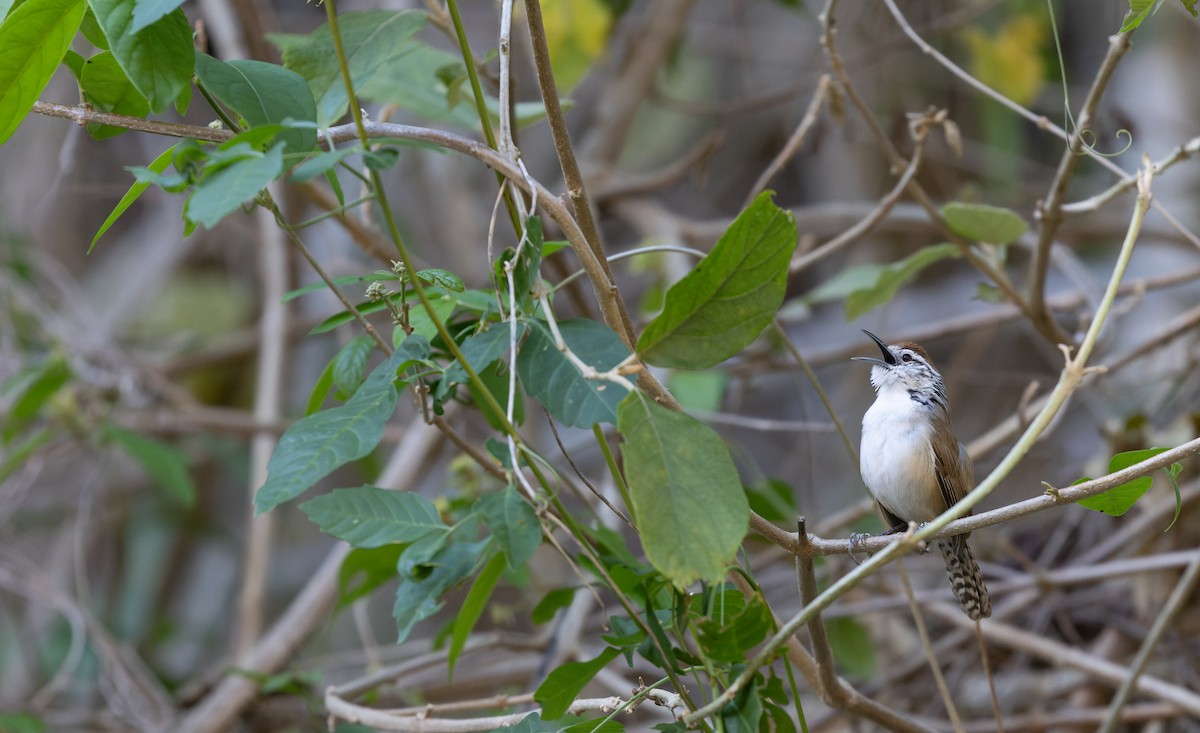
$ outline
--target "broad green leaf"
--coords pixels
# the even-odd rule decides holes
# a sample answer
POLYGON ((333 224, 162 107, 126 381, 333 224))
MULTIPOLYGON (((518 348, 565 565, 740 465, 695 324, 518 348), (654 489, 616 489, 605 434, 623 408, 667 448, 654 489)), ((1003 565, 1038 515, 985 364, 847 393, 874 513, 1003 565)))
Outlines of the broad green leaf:
MULTIPOLYGON (((1129 8, 1126 14, 1119 32, 1124 33, 1139 27, 1146 17, 1162 4, 1162 0, 1129 0, 1129 8)), ((1185 6, 1187 8, 1187 0, 1184 0, 1185 6)))
MULTIPOLYGON (((316 121, 316 108, 311 91, 304 78, 290 70, 278 65, 252 60, 220 61, 206 54, 196 54, 196 74, 205 87, 222 102, 230 107, 252 127, 269 124, 282 124, 289 119, 295 121, 316 121)), ((278 138, 286 144, 289 152, 302 154, 312 149, 316 142, 316 130, 309 128, 293 128, 280 133, 278 138)))
POLYGON ((6 16, 0 26, 0 145, 9 139, 28 113, 59 65, 80 25, 86 5, 84 0, 27 0, 6 16))
POLYGON ((73 376, 66 361, 61 358, 52 358, 31 372, 31 377, 22 385, 19 393, 8 406, 1 434, 5 442, 11 439, 21 427, 37 417, 50 400, 68 383, 73 376))
MULTIPOLYGON (((587 378, 557 348, 549 328, 540 321, 528 320, 529 336, 519 352, 517 361, 520 378, 527 392, 534 397, 561 422, 572 427, 588 428, 597 423, 615 423, 617 406, 625 396, 626 390, 617 383, 587 378)), ((586 364, 602 372, 614 367, 628 357, 628 352, 617 334, 599 322, 581 319, 560 322, 558 326, 565 344, 586 364)))
POLYGON ((847 321, 853 321, 865 313, 890 301, 901 287, 923 269, 942 259, 958 257, 961 253, 954 244, 942 244, 923 248, 903 260, 880 268, 875 283, 870 287, 857 290, 849 294, 844 302, 847 321))
MULTIPOLYGON (((1078 505, 1113 516, 1122 516, 1152 486, 1153 477, 1148 475, 1134 479, 1095 496, 1080 500, 1078 505)), ((1110 474, 1149 459, 1169 449, 1166 448, 1150 448, 1140 450, 1128 451, 1117 454, 1110 459, 1108 470, 1110 474)), ((1091 479, 1083 478, 1074 483, 1080 483, 1091 479)))
POLYGON ((549 590, 530 612, 530 620, 535 624, 540 625, 551 621, 559 610, 570 605, 573 601, 578 588, 572 587, 561 587, 549 590))
MULTIPOLYGON (((362 89, 382 69, 400 59, 408 47, 408 39, 425 25, 425 12, 409 10, 400 12, 382 11, 350 12, 340 13, 337 19, 354 89, 362 89)), ((272 34, 267 37, 281 49, 284 65, 307 80, 316 101, 318 126, 325 128, 345 115, 348 105, 346 88, 341 76, 329 26, 325 24, 307 36, 272 34)))
POLYGON ((720 715, 724 730, 728 733, 758 733, 760 720, 763 712, 761 700, 758 689, 758 683, 756 679, 739 692, 735 699, 721 708, 720 715))
POLYGON ((364 597, 383 584, 397 577, 397 565, 402 553, 408 546, 402 544, 390 544, 375 548, 356 548, 351 550, 343 561, 338 578, 339 585, 337 610, 341 610, 360 598, 364 597))
MULTIPOLYGON (((100 110, 144 118, 149 112, 149 103, 133 85, 117 63, 111 52, 105 51, 93 56, 85 61, 81 68, 79 82, 90 103, 100 110)), ((125 132, 124 128, 106 125, 89 124, 88 129, 93 138, 99 140, 110 138, 125 132)))
POLYGON ((6 733, 43 733, 48 729, 44 720, 32 714, 20 713, 0 713, 0 729, 6 733))
POLYGON ((490 733, 542 733, 547 730, 538 713, 534 712, 529 714, 520 721, 512 725, 494 728, 490 733))
POLYGON ((875 650, 869 631, 856 619, 852 617, 827 618, 825 624, 830 643, 840 672, 848 678, 854 680, 869 680, 875 678, 876 670, 875 650))
POLYGON ((452 104, 449 98, 450 87, 439 77, 439 70, 462 64, 462 56, 424 44, 414 39, 397 46, 395 57, 357 90, 363 99, 382 104, 391 104, 426 119, 441 123, 447 123, 473 130, 479 128, 479 120, 473 104, 457 99, 452 104))
POLYGON ((284 143, 280 142, 259 156, 246 157, 213 173, 206 174, 201 182, 197 185, 185 204, 184 215, 187 220, 210 229, 245 203, 249 201, 281 174, 284 168, 283 157, 284 143))
POLYGON ((357 146, 351 146, 322 152, 311 157, 295 167, 289 177, 289 183, 302 183, 329 172, 348 155, 361 152, 361 148, 357 146))
POLYGON ((698 624, 697 642, 707 657, 719 662, 733 663, 743 661, 752 649, 764 640, 770 631, 772 620, 769 612, 762 602, 754 597, 747 603, 739 590, 728 590, 723 593, 727 598, 723 622, 720 617, 703 619, 698 624))
POLYGON ((600 0, 541 0, 541 10, 554 78, 560 93, 567 93, 578 83, 603 54, 607 45, 612 19, 610 4, 600 0))
POLYGON ((505 566, 504 559, 498 555, 493 555, 472 584, 455 617, 451 630, 451 641, 447 653, 448 677, 452 678, 455 663, 463 650, 471 632, 480 617, 505 566))
POLYGON ((803 298, 804 303, 820 303, 841 300, 853 292, 874 287, 885 266, 872 263, 848 267, 838 272, 807 293, 803 298))
POLYGON ((366 334, 353 339, 342 348, 335 356, 332 362, 332 377, 333 383, 344 399, 351 397, 362 383, 365 375, 366 364, 376 345, 375 340, 366 334))
MULTIPOLYGON (((517 301, 524 312, 531 313, 535 307, 531 292, 539 277, 543 239, 541 219, 535 216, 529 216, 526 221, 527 240, 521 248, 520 258, 514 263, 513 274, 513 282, 517 301)), ((507 279, 502 275, 499 281, 507 283, 507 279)))
POLYGON ((488 556, 487 549, 490 539, 472 543, 456 542, 441 545, 431 544, 421 547, 424 542, 411 546, 401 558, 401 566, 404 577, 397 591, 393 614, 397 622, 398 644, 406 639, 416 623, 436 613, 443 605, 439 599, 441 595, 471 574, 488 556), (409 555, 415 551, 421 555, 419 562, 406 564, 409 555))
POLYGON ((338 489, 304 503, 299 506, 323 532, 360 548, 371 548, 393 543, 413 542, 431 533, 448 530, 431 501, 415 493, 390 490, 372 486, 361 486, 356 488, 338 489))
POLYGON ((794 492, 791 486, 785 482, 777 479, 763 478, 747 487, 747 498, 752 511, 771 521, 782 523, 794 521, 797 514, 797 509, 794 492))
POLYGON ((196 487, 190 476, 187 454, 175 446, 115 427, 110 426, 104 429, 104 435, 118 445, 132 458, 173 498, 186 507, 194 506, 196 495, 196 487))
POLYGON ((729 377, 725 371, 709 370, 707 371, 676 371, 671 373, 669 383, 671 392, 685 409, 713 412, 720 410, 725 390, 729 377))
POLYGON ((320 412, 300 420, 282 435, 268 464, 268 479, 255 495, 255 514, 261 514, 299 495, 336 468, 363 457, 373 450, 382 437, 384 425, 393 412, 398 399, 398 391, 394 383, 398 373, 408 362, 426 357, 429 352, 428 342, 416 336, 406 342, 384 363, 376 368, 346 404, 320 412))
POLYGON ((519 494, 511 483, 505 490, 489 493, 479 500, 477 507, 487 527, 491 530, 510 569, 517 570, 532 558, 542 539, 541 527, 534 509, 519 494))
POLYGON ((326 366, 311 390, 308 401, 306 404, 304 415, 308 416, 317 412, 323 404, 325 399, 333 388, 333 364, 332 360, 326 366))
POLYGON ((147 100, 153 113, 161 113, 182 93, 190 83, 194 67, 194 51, 191 28, 183 11, 176 9, 136 32, 132 32, 136 0, 90 0, 90 5, 109 42, 114 56, 134 86, 147 100))
POLYGON ((724 575, 749 527, 749 508, 741 482, 724 441, 713 430, 689 416, 666 409, 637 393, 631 393, 619 406, 618 428, 624 440, 621 450, 635 517, 649 562, 677 586, 682 588, 697 580, 717 583, 724 575))
MULTIPOLYGON (((409 311, 409 324, 414 334, 422 335, 429 340, 435 339, 438 334, 436 326, 429 313, 414 296, 409 299, 411 307, 409 311)), ((438 320, 444 324, 454 311, 457 305, 457 299, 436 293, 429 293, 433 312, 437 315, 438 320)), ((404 334, 401 329, 398 334, 404 334)))
POLYGON ((792 214, 774 205, 771 192, 764 192, 735 219, 709 254, 689 273, 668 290, 662 312, 646 326, 637 344, 638 353, 648 362, 660 366, 691 369, 709 368, 732 356, 755 340, 772 319, 782 303, 786 288, 787 266, 797 243, 797 231, 792 214))
POLYGON ((415 272, 416 276, 424 282, 443 288, 448 291, 458 293, 464 292, 465 286, 463 282, 455 273, 448 270, 437 268, 428 268, 415 272))
MULTIPOLYGON (((477 374, 504 355, 512 337, 508 323, 492 323, 486 330, 480 331, 466 338, 460 345, 460 351, 468 364, 477 374)), ((461 364, 456 362, 446 369, 444 379, 447 385, 467 382, 467 375, 461 364)), ((526 322, 519 321, 516 330, 516 339, 518 344, 526 329, 526 322)))
POLYGON ((941 207, 941 213, 953 231, 966 239, 993 244, 1006 244, 1016 241, 1029 229, 1024 219, 1009 209, 987 205, 952 202, 941 207))
POLYGON ((137 0, 133 15, 133 22, 129 30, 130 33, 135 33, 148 26, 170 13, 183 4, 183 0, 137 0))
POLYGON ((542 706, 542 717, 548 720, 556 720, 565 715, 570 705, 579 695, 595 675, 619 655, 619 650, 609 647, 591 661, 566 663, 551 672, 534 693, 534 700, 542 706))

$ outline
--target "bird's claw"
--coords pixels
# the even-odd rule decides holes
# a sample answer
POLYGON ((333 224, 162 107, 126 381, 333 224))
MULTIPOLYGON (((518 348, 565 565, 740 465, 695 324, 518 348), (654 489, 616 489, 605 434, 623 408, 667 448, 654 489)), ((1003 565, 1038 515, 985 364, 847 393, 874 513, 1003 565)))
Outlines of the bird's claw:
POLYGON ((861 564, 861 561, 855 556, 855 552, 857 545, 861 544, 872 535, 868 533, 852 532, 849 537, 849 545, 848 554, 851 559, 857 565, 861 564))

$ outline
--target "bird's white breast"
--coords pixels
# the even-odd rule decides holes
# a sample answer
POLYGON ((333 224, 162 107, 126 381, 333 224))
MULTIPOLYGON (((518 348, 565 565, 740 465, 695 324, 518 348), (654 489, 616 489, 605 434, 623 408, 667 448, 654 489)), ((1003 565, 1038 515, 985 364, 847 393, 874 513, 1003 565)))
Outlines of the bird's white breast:
POLYGON ((905 521, 926 522, 932 520, 945 508, 937 482, 934 455, 931 439, 932 431, 929 408, 912 400, 903 388, 883 388, 864 417, 860 453, 860 469, 864 483, 877 501, 890 512, 905 521))

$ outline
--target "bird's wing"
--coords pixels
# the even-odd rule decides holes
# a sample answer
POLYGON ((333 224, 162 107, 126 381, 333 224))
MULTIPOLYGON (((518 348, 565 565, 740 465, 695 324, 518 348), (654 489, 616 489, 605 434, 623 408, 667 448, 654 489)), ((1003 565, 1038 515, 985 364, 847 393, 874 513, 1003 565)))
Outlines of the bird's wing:
POLYGON ((933 444, 936 472, 940 491, 947 507, 954 505, 963 498, 974 486, 972 462, 963 445, 955 440, 947 416, 944 428, 935 430, 933 444), (938 436, 948 436, 947 439, 938 439, 938 436))

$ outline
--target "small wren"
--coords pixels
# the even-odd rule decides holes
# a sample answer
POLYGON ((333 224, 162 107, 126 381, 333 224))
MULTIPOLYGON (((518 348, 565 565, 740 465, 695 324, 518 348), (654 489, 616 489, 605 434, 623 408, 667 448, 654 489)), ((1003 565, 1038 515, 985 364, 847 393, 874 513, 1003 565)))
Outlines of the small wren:
MULTIPOLYGON (((927 523, 963 498, 974 487, 973 468, 968 453, 953 433, 943 379, 922 347, 910 341, 889 345, 870 332, 864 331, 880 348, 883 358, 852 357, 872 364, 870 380, 878 396, 863 418, 860 463, 861 477, 890 527, 888 534, 905 530, 910 522, 927 523)), ((979 568, 967 544, 968 535, 963 534, 936 541, 945 561, 954 593, 964 611, 974 620, 990 616, 990 599, 979 568)))

